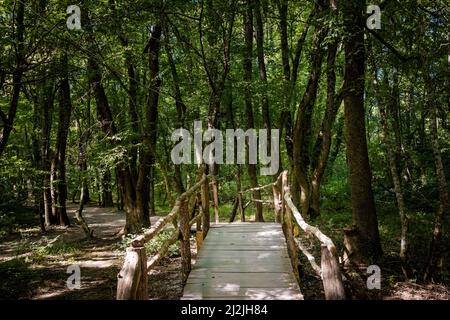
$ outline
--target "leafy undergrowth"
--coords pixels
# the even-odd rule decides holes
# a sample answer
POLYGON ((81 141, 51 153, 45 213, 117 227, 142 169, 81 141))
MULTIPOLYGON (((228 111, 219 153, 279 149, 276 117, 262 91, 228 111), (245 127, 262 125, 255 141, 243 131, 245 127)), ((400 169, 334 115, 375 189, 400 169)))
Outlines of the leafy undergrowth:
MULTIPOLYGON (((421 283, 421 276, 425 264, 433 227, 434 213, 414 212, 410 213, 410 229, 409 233, 411 265, 415 271, 415 279, 405 279, 402 271, 399 257, 400 237, 400 223, 397 209, 393 203, 378 201, 377 205, 380 235, 384 254, 383 258, 375 263, 381 267, 381 290, 369 290, 365 287, 367 275, 361 272, 356 284, 360 288, 354 288, 356 282, 346 283, 346 287, 348 296, 355 299, 450 299, 450 252, 447 245, 450 241, 449 234, 445 233, 443 237, 443 263, 439 277, 435 277, 435 283, 421 283)), ((324 208, 320 217, 310 222, 332 239, 338 250, 339 255, 343 256, 343 228, 351 225, 351 209, 330 200, 324 200, 324 208)), ((315 274, 306 258, 300 253, 302 282, 301 287, 306 299, 324 299, 323 287, 321 281, 315 274)), ((302 241, 316 257, 316 261, 320 264, 320 245, 312 238, 301 234, 302 241)), ((447 220, 444 230, 449 230, 450 226, 447 220)))

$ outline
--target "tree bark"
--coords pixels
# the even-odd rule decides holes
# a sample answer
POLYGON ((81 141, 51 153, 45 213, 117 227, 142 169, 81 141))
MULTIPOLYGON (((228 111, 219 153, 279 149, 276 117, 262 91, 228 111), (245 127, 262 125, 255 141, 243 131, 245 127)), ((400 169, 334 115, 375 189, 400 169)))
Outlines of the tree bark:
MULTIPOLYGON (((177 112, 177 119, 179 128, 184 128, 185 124, 185 120, 187 109, 186 105, 184 104, 180 88, 178 72, 174 61, 172 51, 170 45, 166 43, 166 51, 172 75, 172 79, 174 84, 175 99, 175 103, 177 112)), ((181 169, 181 165, 175 165, 174 170, 175 175, 174 176, 175 187, 179 195, 185 192, 182 176, 181 169)))
POLYGON ((102 175, 102 207, 107 208, 112 207, 114 206, 112 190, 112 180, 111 173, 108 168, 102 175))
POLYGON ((55 150, 55 158, 57 165, 57 187, 59 224, 65 226, 69 226, 70 222, 67 213, 66 207, 67 195, 66 172, 66 156, 67 144, 72 108, 70 92, 69 75, 69 67, 67 54, 64 53, 61 60, 61 68, 62 74, 59 85, 59 120, 57 136, 57 144, 55 150))
POLYGON ((52 213, 51 187, 50 183, 51 159, 51 143, 50 139, 52 126, 52 119, 54 100, 54 79, 50 78, 41 86, 40 101, 40 107, 42 111, 41 118, 41 140, 42 138, 41 147, 41 169, 43 173, 42 181, 43 189, 44 213, 45 221, 45 225, 48 226, 58 223, 52 213))
POLYGON ((268 140, 267 147, 270 153, 271 147, 271 124, 269 102, 268 94, 267 75, 265 60, 264 49, 264 33, 263 31, 264 27, 261 12, 260 4, 260 0, 253 0, 254 2, 255 21, 256 37, 256 42, 258 62, 259 74, 260 81, 262 82, 262 89, 261 100, 262 116, 264 128, 268 131, 267 138, 268 140))
MULTIPOLYGON (((245 40, 244 63, 244 80, 247 87, 245 90, 244 98, 245 104, 245 111, 247 118, 247 129, 254 129, 254 119, 252 101, 252 94, 251 90, 252 82, 252 67, 253 45, 253 27, 252 0, 247 0, 244 16, 244 36, 245 40)), ((247 168, 251 186, 253 188, 258 187, 257 169, 255 164, 248 163, 247 168)), ((260 202, 255 202, 256 210, 255 218, 256 222, 264 222, 262 206, 260 202)), ((256 200, 261 200, 261 194, 259 190, 253 191, 253 198, 256 200)), ((247 157, 249 153, 249 146, 247 142, 247 157)), ((248 156, 246 160, 250 160, 248 156)))
MULTIPOLYGON (((311 180, 308 173, 311 162, 309 154, 309 148, 311 141, 311 122, 314 106, 316 101, 323 57, 323 41, 327 32, 326 28, 322 26, 318 26, 315 31, 313 38, 313 47, 311 53, 311 67, 308 81, 305 92, 299 105, 293 133, 293 173, 295 177, 295 181, 296 185, 293 189, 293 194, 298 193, 298 183, 301 191, 300 200, 300 206, 302 214, 312 217, 316 217, 319 212, 315 212, 311 206, 311 180)), ((319 14, 325 10, 326 4, 322 1, 316 5, 315 11, 319 14)))
POLYGON ((349 0, 342 3, 345 29, 347 36, 345 40, 345 94, 344 98, 345 108, 345 129, 347 148, 347 157, 349 172, 349 180, 351 192, 353 222, 358 231, 360 246, 363 256, 369 260, 373 258, 375 259, 381 256, 382 252, 379 234, 377 216, 371 182, 372 178, 368 154, 366 135, 364 103, 365 79, 365 55, 364 32, 365 18, 364 14, 365 8, 364 2, 357 0, 349 0))
MULTIPOLYGON (((410 267, 408 249, 409 243, 408 239, 409 219, 407 207, 404 198, 404 194, 401 175, 401 164, 399 160, 402 154, 402 149, 399 145, 400 141, 399 136, 393 137, 392 134, 389 118, 384 105, 388 105, 389 109, 394 110, 398 109, 399 98, 398 85, 398 76, 394 75, 394 87, 390 88, 387 76, 385 74, 383 81, 383 85, 389 94, 388 99, 383 99, 380 92, 379 110, 381 117, 381 121, 383 128, 388 164, 394 188, 400 219, 401 226, 400 249, 399 253, 402 266, 402 270, 406 279, 412 278, 413 274, 412 270, 410 267)), ((391 122, 393 123, 394 133, 399 134, 396 129, 399 127, 398 121, 399 121, 398 117, 392 117, 391 122)), ((394 72, 397 73, 396 69, 394 72)))
POLYGON ((13 12, 16 24, 15 26, 15 39, 17 46, 15 47, 16 51, 15 67, 12 78, 13 82, 13 89, 12 96, 7 114, 5 114, 0 110, 0 114, 3 124, 3 128, 0 132, 0 156, 2 155, 8 142, 13 126, 19 102, 20 94, 22 87, 22 83, 24 52, 24 41, 25 27, 24 23, 25 7, 25 3, 21 0, 17 5, 17 12, 13 12))
POLYGON ((431 76, 427 74, 425 79, 428 98, 428 104, 430 115, 430 139, 434 158, 438 189, 439 191, 439 206, 435 218, 433 235, 430 244, 426 267, 423 277, 425 281, 432 280, 437 274, 438 269, 441 268, 442 262, 442 242, 443 224, 445 216, 448 212, 449 204, 448 183, 445 175, 445 171, 440 148, 439 140, 438 127, 437 108, 435 99, 437 98, 434 92, 434 82, 431 78, 431 76))
POLYGON ((327 70, 327 107, 320 131, 316 140, 316 144, 313 153, 313 158, 314 157, 312 165, 313 171, 311 179, 311 207, 312 211, 316 216, 320 215, 320 190, 324 174, 327 166, 332 140, 332 128, 337 114, 343 98, 343 94, 342 89, 337 95, 335 91, 336 83, 336 74, 335 69, 336 67, 337 41, 333 41, 328 47, 327 70))
POLYGON ((150 207, 154 208, 154 168, 156 153, 158 110, 159 96, 159 92, 161 85, 161 80, 159 71, 160 40, 162 31, 160 25, 154 25, 152 31, 149 42, 146 47, 146 51, 149 56, 150 79, 149 88, 149 96, 147 104, 147 109, 145 113, 146 122, 145 126, 145 132, 143 140, 143 146, 142 155, 136 187, 136 202, 138 210, 138 214, 143 220, 144 226, 150 226, 150 207), (152 197, 149 196, 152 190, 152 197))
MULTIPOLYGON (((96 103, 98 120, 105 135, 112 138, 118 131, 113 119, 111 111, 105 91, 102 83, 102 79, 99 66, 96 60, 91 56, 88 60, 88 65, 90 70, 89 77, 89 82, 91 85, 96 103)), ((119 183, 124 199, 124 205, 126 213, 126 223, 124 229, 125 233, 135 233, 139 232, 143 225, 143 219, 137 214, 136 205, 136 191, 129 166, 119 163, 116 167, 119 177, 119 183)), ((89 36, 92 43, 96 43, 91 30, 89 36)), ((117 140, 110 140, 113 145, 117 144, 117 140)))

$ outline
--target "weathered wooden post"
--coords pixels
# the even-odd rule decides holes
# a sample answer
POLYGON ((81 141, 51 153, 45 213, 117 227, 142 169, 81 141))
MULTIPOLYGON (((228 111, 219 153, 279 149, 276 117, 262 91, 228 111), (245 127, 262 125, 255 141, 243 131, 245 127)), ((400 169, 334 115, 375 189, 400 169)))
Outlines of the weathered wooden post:
POLYGON ((203 209, 203 204, 201 198, 201 193, 198 193, 197 196, 197 202, 199 205, 199 212, 201 213, 196 221, 196 240, 197 252, 199 251, 203 243, 204 238, 203 237, 202 225, 203 209))
POLYGON ((326 300, 345 300, 346 298, 345 292, 343 284, 342 277, 339 264, 337 260, 335 252, 330 252, 330 249, 326 245, 322 244, 321 249, 321 268, 322 278, 326 300))
POLYGON ((245 217, 245 213, 242 194, 240 191, 238 194, 238 206, 240 214, 241 222, 245 222, 246 218, 245 217))
POLYGON ((209 193, 209 180, 205 174, 204 177, 204 181, 202 185, 201 186, 201 191, 202 213, 202 225, 203 239, 205 239, 209 230, 210 224, 210 213, 209 206, 210 202, 209 193))
POLYGON ((285 171, 281 173, 277 181, 277 186, 280 193, 281 201, 281 222, 284 230, 285 226, 285 214, 286 202, 284 196, 285 195, 284 188, 286 184, 287 186, 287 179, 288 179, 287 175, 287 171, 285 171))
POLYGON ((272 188, 273 194, 273 199, 275 214, 275 219, 277 223, 281 223, 281 205, 282 207, 281 199, 281 195, 279 190, 275 184, 272 188))
POLYGON ((179 225, 180 231, 180 248, 182 268, 183 284, 186 280, 191 270, 191 262, 190 239, 190 221, 188 204, 188 200, 183 197, 181 200, 180 211, 179 209, 180 217, 179 221, 180 227, 179 225))
POLYGON ((118 281, 117 292, 116 296, 117 300, 144 300, 148 299, 148 288, 147 265, 147 259, 145 249, 145 247, 132 247, 127 248, 127 251, 124 265, 117 277, 118 281))
POLYGON ((289 253, 291 258, 291 262, 296 278, 299 279, 298 262, 298 254, 296 245, 294 237, 294 233, 293 216, 292 211, 288 204, 285 201, 284 197, 287 191, 289 191, 288 180, 288 171, 284 171, 282 174, 282 178, 283 202, 285 203, 284 208, 284 230, 286 237, 289 253))

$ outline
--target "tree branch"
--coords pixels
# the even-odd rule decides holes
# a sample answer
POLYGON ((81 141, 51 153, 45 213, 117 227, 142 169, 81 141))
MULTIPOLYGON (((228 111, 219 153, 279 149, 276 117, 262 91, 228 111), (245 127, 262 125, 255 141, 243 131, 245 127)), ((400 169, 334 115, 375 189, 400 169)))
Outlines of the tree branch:
POLYGON ((375 31, 370 29, 365 26, 366 30, 372 35, 387 48, 398 58, 403 62, 407 62, 413 60, 419 60, 419 56, 406 56, 398 50, 392 45, 384 39, 376 32, 375 31))

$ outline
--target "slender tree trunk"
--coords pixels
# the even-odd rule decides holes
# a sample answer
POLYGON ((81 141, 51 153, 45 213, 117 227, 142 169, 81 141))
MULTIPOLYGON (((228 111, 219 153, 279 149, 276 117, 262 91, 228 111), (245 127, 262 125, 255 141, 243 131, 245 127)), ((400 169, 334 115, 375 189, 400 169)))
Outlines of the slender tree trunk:
MULTIPOLYGON (((252 83, 252 73, 253 27, 252 0, 247 0, 247 4, 245 9, 244 18, 245 55, 244 56, 244 80, 247 86, 244 97, 245 105, 245 110, 247 117, 247 129, 254 129, 254 122, 251 87, 252 83)), ((256 165, 248 163, 248 173, 251 185, 253 188, 258 186, 257 169, 256 165)), ((263 222, 264 220, 263 216, 262 205, 259 201, 255 203, 256 209, 256 213, 255 218, 256 222, 263 222)), ((253 192, 253 198, 256 200, 261 200, 261 194, 259 190, 253 192)), ((247 156, 249 152, 249 146, 247 143, 247 156)))
POLYGON ((52 119, 54 100, 54 79, 52 78, 44 83, 41 89, 40 100, 40 106, 42 111, 41 120, 42 133, 41 152, 41 169, 43 173, 42 181, 43 189, 44 214, 45 218, 45 225, 48 226, 58 223, 52 213, 51 186, 50 176, 51 166, 51 152, 50 148, 51 142, 50 140, 52 124, 52 119))
POLYGON ((426 75, 425 83, 426 81, 428 100, 428 105, 430 113, 430 139, 434 158, 439 196, 439 206, 435 218, 433 235, 430 244, 427 262, 423 278, 426 281, 431 280, 436 276, 438 269, 442 269, 442 243, 443 223, 449 208, 449 201, 448 186, 439 142, 438 125, 436 98, 434 91, 434 82, 429 75, 426 75))
POLYGON ((255 21, 257 54, 258 60, 259 74, 260 80, 263 85, 263 89, 261 97, 261 101, 263 124, 265 129, 268 130, 267 138, 268 140, 267 147, 270 152, 271 148, 271 124, 269 102, 268 94, 267 75, 265 60, 264 49, 264 33, 263 31, 264 27, 261 12, 260 4, 260 0, 253 0, 254 2, 255 21))
MULTIPOLYGON (((175 101, 177 113, 177 119, 179 128, 184 128, 185 124, 185 120, 187 108, 183 101, 180 88, 178 74, 171 49, 170 44, 166 44, 166 50, 169 64, 171 69, 173 84, 174 82, 175 101)), ((179 195, 185 192, 181 171, 181 165, 174 165, 174 177, 175 187, 179 195)))
POLYGON ((8 142, 10 134, 13 129, 14 120, 16 115, 17 109, 19 102, 20 94, 22 87, 22 83, 24 52, 24 41, 25 27, 24 23, 25 7, 25 2, 21 1, 17 3, 17 11, 13 12, 15 24, 15 38, 14 38, 16 45, 16 54, 15 69, 13 73, 13 88, 12 97, 9 106, 8 113, 4 114, 0 108, 0 117, 3 123, 3 128, 0 132, 0 156, 1 156, 8 142))
MULTIPOLYGON (((39 131, 39 126, 42 115, 42 110, 40 107, 40 99, 35 97, 33 105, 33 128, 31 136, 32 140, 33 162, 33 166, 35 170, 40 170, 42 167, 41 144, 39 137, 43 133, 39 131)), ((35 214, 39 216, 40 227, 43 234, 46 231, 45 224, 45 217, 43 195, 39 182, 42 181, 43 175, 42 173, 38 173, 36 177, 36 182, 32 184, 32 189, 33 205, 35 214)), ((41 87, 45 87, 45 80, 44 83, 41 87)))
POLYGON ((336 118, 337 113, 342 102, 343 97, 342 90, 337 96, 335 91, 336 83, 336 74, 335 69, 336 65, 335 61, 337 52, 337 41, 330 43, 328 48, 327 79, 327 109, 322 124, 322 126, 316 141, 316 145, 314 150, 313 171, 311 179, 311 208, 315 215, 320 215, 320 190, 323 177, 327 166, 332 140, 332 128, 336 118))
POLYGON ((112 180, 111 173, 108 168, 102 175, 102 207, 107 208, 112 207, 114 206, 112 190, 112 180))
POLYGON ((351 191, 353 222, 357 230, 360 254, 368 260, 380 257, 382 253, 378 227, 378 222, 371 182, 372 178, 369 160, 366 136, 364 102, 365 74, 365 55, 364 32, 365 18, 364 13, 366 8, 364 1, 354 0, 343 1, 343 10, 345 29, 347 36, 345 40, 345 94, 344 98, 345 108, 345 126, 347 149, 347 158, 349 170, 349 180, 351 191))
POLYGON ((330 154, 328 162, 326 178, 327 179, 332 176, 334 167, 334 164, 341 150, 343 142, 343 138, 344 134, 343 135, 344 127, 344 116, 341 116, 337 119, 336 124, 336 131, 334 137, 334 142, 331 152, 330 150, 330 154))
POLYGON ((89 138, 91 130, 91 124, 90 120, 91 116, 91 92, 89 86, 88 91, 87 102, 86 117, 86 121, 85 130, 83 131, 80 124, 78 125, 80 138, 79 145, 79 166, 81 177, 82 186, 80 197, 84 201, 83 205, 87 205, 90 201, 89 182, 87 174, 88 165, 87 162, 87 151, 86 151, 89 138))
MULTIPOLYGON (((236 185, 237 195, 236 202, 237 200, 236 206, 237 204, 236 212, 234 212, 233 221, 239 208, 241 222, 245 222, 245 217, 243 207, 243 201, 241 192, 242 190, 242 183, 241 179, 242 173, 242 165, 237 163, 236 168, 236 185)), ((227 118, 228 126, 234 130, 236 130, 236 126, 235 115, 233 107, 233 83, 229 79, 227 89, 227 104, 226 102, 227 109, 227 118)), ((235 148, 233 154, 234 159, 236 159, 237 152, 236 147, 237 144, 235 144, 235 148)))
POLYGON ((147 228, 150 224, 150 216, 149 207, 154 208, 154 171, 153 167, 155 163, 157 135, 158 105, 159 99, 159 92, 161 84, 161 79, 159 73, 160 40, 161 36, 161 26, 155 25, 153 28, 150 39, 145 50, 149 56, 150 77, 149 90, 149 97, 147 103, 147 109, 145 113, 146 120, 145 129, 145 134, 143 140, 143 147, 140 167, 136 187, 136 201, 138 213, 147 228))
POLYGON ((69 226, 70 222, 68 217, 66 208, 67 196, 66 169, 66 156, 67 144, 72 108, 70 92, 68 58, 66 54, 63 54, 61 61, 61 68, 62 74, 59 86, 59 120, 57 138, 57 145, 55 153, 55 158, 57 158, 57 179, 58 199, 59 221, 60 225, 69 226))
MULTIPOLYGON (((313 38, 313 47, 311 53, 311 67, 308 81, 305 92, 299 105, 293 133, 293 173, 295 177, 295 183, 299 183, 301 192, 300 199, 300 205, 302 213, 311 217, 316 217, 319 212, 315 212, 311 206, 311 180, 308 173, 310 164, 309 148, 311 141, 311 123, 314 106, 316 101, 323 57, 323 41, 327 32, 326 28, 322 26, 318 26, 315 31, 313 38)), ((324 11, 326 6, 326 2, 322 1, 315 6, 318 13, 324 11)))
MULTIPOLYGON (((395 150, 394 143, 390 128, 386 111, 384 106, 385 102, 382 100, 379 106, 381 117, 384 133, 384 137, 389 167, 394 187, 395 194, 400 217, 401 228, 400 249, 400 257, 402 265, 402 269, 405 276, 408 280, 412 275, 412 271, 409 265, 408 248, 409 240, 408 242, 409 219, 406 204, 404 198, 404 194, 401 179, 401 170, 399 167, 399 163, 396 158, 393 150, 395 150)), ((397 103, 397 99, 392 99, 391 103, 397 103)), ((393 122, 397 121, 393 118, 393 122)))
POLYGON ((88 238, 92 238, 93 236, 93 230, 90 229, 87 223, 82 214, 86 202, 84 198, 85 193, 83 191, 84 187, 85 189, 84 182, 82 182, 81 191, 81 193, 78 210, 76 210, 75 215, 75 217, 85 233, 86 237, 88 238))
MULTIPOLYGON (((225 18, 227 23, 226 27, 220 25, 219 14, 214 8, 213 1, 206 1, 205 4, 202 0, 199 23, 199 30, 201 50, 201 55, 203 62, 203 67, 207 76, 210 95, 207 122, 208 129, 220 129, 221 100, 224 92, 227 77, 230 71, 231 44, 236 12, 236 2, 232 0, 230 9, 225 18), (219 51, 223 58, 218 64, 216 55, 211 60, 206 57, 203 24, 206 19, 213 30, 218 34, 222 34, 222 43, 219 42, 217 36, 209 36, 215 33, 208 34, 207 43, 212 51, 221 46, 224 49, 219 51), (221 67, 223 68, 221 74, 219 71, 221 67)), ((208 169, 211 176, 211 187, 213 195, 215 218, 217 222, 219 217, 218 188, 217 181, 214 176, 218 174, 219 167, 217 163, 209 165, 208 169)))
POLYGON ((57 174, 58 162, 58 146, 56 146, 55 149, 52 160, 51 159, 50 178, 50 186, 51 204, 53 220, 55 221, 55 224, 59 223, 60 219, 59 215, 58 196, 58 178, 57 174))
MULTIPOLYGON (((117 133, 117 129, 113 120, 112 115, 102 82, 101 74, 98 63, 91 57, 88 62, 89 62, 90 76, 89 81, 92 87, 96 103, 98 119, 101 125, 101 127, 106 136, 112 136, 117 133)), ((119 181, 124 199, 124 205, 126 213, 126 218, 125 233, 135 233, 139 232, 143 224, 142 218, 137 214, 136 205, 136 191, 129 166, 119 163, 116 167, 119 177, 119 181)))
MULTIPOLYGON (((280 114, 279 123, 278 127, 280 131, 280 139, 279 143, 281 146, 281 140, 283 136, 283 129, 285 132, 285 142, 287 150, 288 148, 288 137, 291 137, 290 133, 287 127, 292 122, 290 112, 290 107, 289 94, 291 74, 289 56, 288 29, 287 19, 288 7, 288 0, 282 0, 278 2, 278 10, 280 18, 280 43, 282 60, 283 76, 283 93, 284 91, 283 100, 283 108, 280 114)), ((279 154, 279 170, 277 176, 283 171, 281 152, 279 154)), ((293 153, 288 151, 288 157, 291 163, 293 153)))

